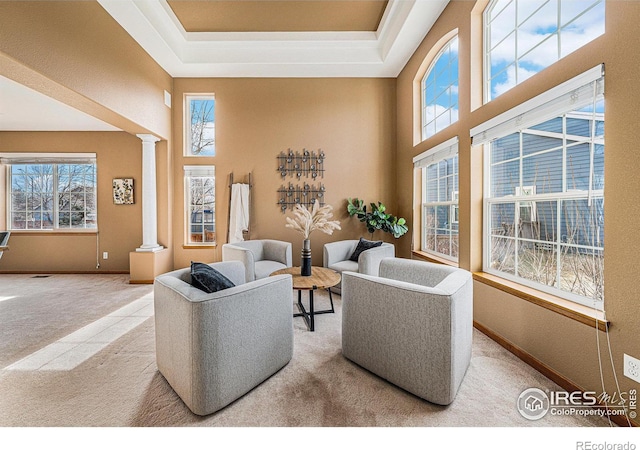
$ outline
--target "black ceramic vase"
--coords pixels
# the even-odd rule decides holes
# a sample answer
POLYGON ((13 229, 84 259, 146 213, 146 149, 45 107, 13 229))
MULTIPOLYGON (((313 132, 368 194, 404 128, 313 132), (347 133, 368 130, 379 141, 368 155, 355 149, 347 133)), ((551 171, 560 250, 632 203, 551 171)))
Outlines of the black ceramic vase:
POLYGON ((301 255, 301 276, 311 276, 311 267, 312 265, 311 260, 311 256, 310 239, 303 239, 303 245, 301 255))

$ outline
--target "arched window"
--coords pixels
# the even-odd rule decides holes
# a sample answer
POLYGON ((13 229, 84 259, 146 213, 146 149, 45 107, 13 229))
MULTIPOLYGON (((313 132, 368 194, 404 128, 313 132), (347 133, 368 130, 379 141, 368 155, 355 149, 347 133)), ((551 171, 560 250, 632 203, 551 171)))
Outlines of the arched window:
POLYGON ((605 0, 492 0, 484 11, 485 47, 485 102, 493 99, 604 33, 605 27, 605 0))
POLYGON ((448 42, 436 56, 421 82, 422 114, 422 140, 434 135, 458 120, 458 39, 456 35, 448 42))

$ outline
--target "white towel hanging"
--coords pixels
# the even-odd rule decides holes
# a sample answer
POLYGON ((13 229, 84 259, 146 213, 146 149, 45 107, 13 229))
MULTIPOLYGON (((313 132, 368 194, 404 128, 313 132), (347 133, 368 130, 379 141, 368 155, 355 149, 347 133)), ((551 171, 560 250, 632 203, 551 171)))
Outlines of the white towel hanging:
POLYGON ((249 223, 249 184, 236 183, 231 186, 230 218, 229 225, 229 243, 244 241, 243 231, 248 231, 249 223))

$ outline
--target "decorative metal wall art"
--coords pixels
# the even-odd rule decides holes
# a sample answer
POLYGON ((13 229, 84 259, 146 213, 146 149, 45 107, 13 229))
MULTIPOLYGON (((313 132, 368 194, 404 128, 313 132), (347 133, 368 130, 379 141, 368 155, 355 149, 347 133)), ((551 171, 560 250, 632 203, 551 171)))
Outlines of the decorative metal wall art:
MULTIPOLYGON (((323 151, 319 149, 317 153, 314 151, 309 151, 305 149, 300 152, 289 149, 286 153, 281 151, 277 158, 277 170, 283 180, 289 177, 299 180, 303 178, 310 178, 314 181, 320 178, 324 178, 324 165, 325 155, 323 151)), ((324 184, 320 183, 318 185, 305 182, 302 185, 289 182, 287 186, 283 185, 278 189, 278 204, 282 213, 289 209, 293 209, 295 205, 299 203, 309 208, 313 206, 314 201, 318 201, 321 207, 324 205, 326 192, 324 184)))
POLYGON ((324 162, 325 156, 323 151, 318 149, 318 153, 304 149, 300 152, 296 151, 295 154, 290 148, 286 153, 282 152, 277 157, 278 165, 277 169, 283 179, 288 176, 295 177, 299 180, 303 177, 310 177, 314 180, 319 177, 324 177, 324 162))
POLYGON ((290 182, 286 188, 284 185, 278 190, 279 201, 278 202, 282 213, 289 209, 293 209, 296 204, 302 204, 308 208, 312 207, 315 200, 318 200, 320 206, 324 206, 325 187, 323 184, 315 185, 310 185, 306 183, 301 187, 290 182))

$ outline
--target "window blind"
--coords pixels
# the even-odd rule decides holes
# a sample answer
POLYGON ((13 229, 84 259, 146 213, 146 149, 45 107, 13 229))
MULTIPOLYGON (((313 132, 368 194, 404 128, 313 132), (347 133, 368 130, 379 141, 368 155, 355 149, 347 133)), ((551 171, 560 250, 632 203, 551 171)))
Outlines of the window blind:
POLYGON ((197 166, 184 166, 184 175, 187 177, 215 177, 215 167, 213 166, 195 165, 197 166))
POLYGON ((471 129, 472 146, 479 145, 524 129, 528 127, 573 110, 578 109, 593 103, 593 98, 604 94, 604 63, 578 76, 503 113, 480 125, 471 129))
POLYGON ((15 164, 96 164, 96 153, 0 153, 0 164, 4 164, 8 165, 15 164))
POLYGON ((422 168, 441 160, 455 156, 458 152, 458 137, 456 136, 420 154, 413 158, 414 168, 422 168))

